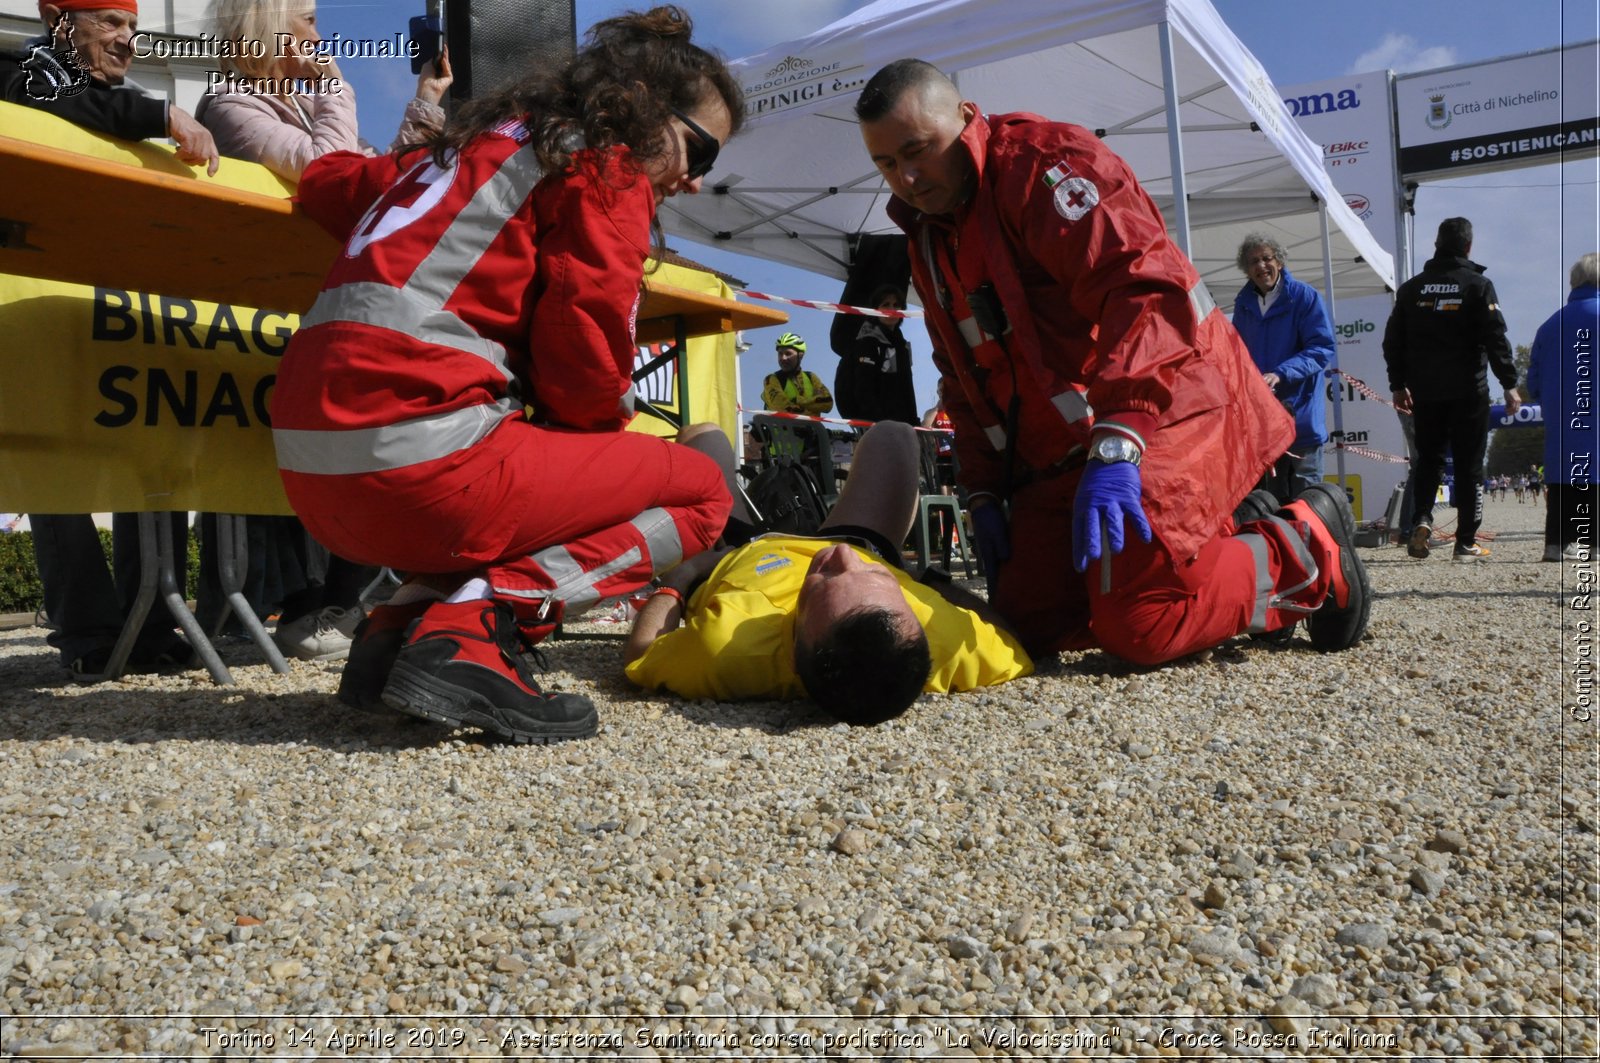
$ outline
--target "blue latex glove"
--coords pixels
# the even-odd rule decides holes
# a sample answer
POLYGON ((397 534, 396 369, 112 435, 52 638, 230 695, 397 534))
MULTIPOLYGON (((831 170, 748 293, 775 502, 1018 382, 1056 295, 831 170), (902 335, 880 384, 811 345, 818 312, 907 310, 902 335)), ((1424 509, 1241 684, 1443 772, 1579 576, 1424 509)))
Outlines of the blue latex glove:
POLYGON ((1000 564, 1011 556, 1007 519, 1001 506, 993 501, 986 504, 972 507, 970 511, 977 550, 991 591, 996 584, 1000 564))
POLYGON ((1145 543, 1151 542, 1152 532, 1141 503, 1141 476, 1139 467, 1129 462, 1104 463, 1090 459, 1075 494, 1073 520, 1073 556, 1077 572, 1085 572, 1090 563, 1100 559, 1103 545, 1113 555, 1121 552, 1124 545, 1124 521, 1129 521, 1145 543), (1102 520, 1106 528, 1106 542, 1102 544, 1102 520))

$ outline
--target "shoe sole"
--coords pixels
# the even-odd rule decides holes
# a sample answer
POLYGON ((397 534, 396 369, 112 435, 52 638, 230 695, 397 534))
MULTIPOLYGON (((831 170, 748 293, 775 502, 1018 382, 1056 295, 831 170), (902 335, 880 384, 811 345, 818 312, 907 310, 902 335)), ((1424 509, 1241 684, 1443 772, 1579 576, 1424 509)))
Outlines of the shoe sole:
POLYGON ((1488 554, 1477 555, 1473 554, 1454 554, 1453 561, 1457 563, 1477 563, 1486 561, 1490 558, 1488 554))
MULTIPOLYGON (((1341 572, 1350 591, 1352 602, 1346 610, 1332 610, 1345 616, 1352 607, 1357 610, 1355 637, 1347 641, 1341 638, 1330 642, 1321 633, 1326 627, 1317 620, 1321 612, 1311 614, 1306 621, 1307 632, 1314 648, 1326 652, 1335 652, 1351 648, 1363 639, 1369 623, 1372 599, 1372 586, 1365 566, 1356 552, 1355 545, 1356 528, 1352 512, 1347 505, 1339 505, 1333 494, 1338 488, 1318 492, 1326 495, 1334 507, 1339 526, 1337 532, 1331 525, 1329 529, 1339 546, 1341 572)), ((1301 499, 1312 492, 1313 488, 1302 494, 1301 499)), ((1329 603, 1324 603, 1322 610, 1329 610, 1329 603)), ((1320 517, 1322 511, 1310 506, 1320 517)))
POLYGON ((1287 647, 1292 643, 1297 624, 1292 623, 1288 626, 1271 632, 1259 633, 1253 633, 1249 635, 1249 639, 1254 642, 1279 647, 1287 647))
POLYGON ((1429 540, 1432 532, 1431 525, 1416 525, 1407 543, 1407 551, 1411 557, 1419 559, 1426 559, 1430 554, 1429 540))
POLYGON ((520 744, 545 744, 594 736, 598 729, 598 716, 592 705, 584 718, 566 723, 541 724, 537 731, 511 725, 500 717, 492 703, 475 692, 466 691, 404 661, 398 661, 395 666, 383 691, 382 704, 407 715, 454 727, 470 726, 506 737, 520 744))
POLYGON ((350 652, 350 647, 346 646, 338 650, 320 654, 311 653, 301 650, 287 648, 280 645, 279 650, 287 657, 310 663, 325 663, 346 660, 350 652))
POLYGON ((1259 489, 1253 491, 1240 502, 1234 511, 1233 518, 1236 527, 1264 519, 1281 507, 1278 500, 1268 492, 1259 489))

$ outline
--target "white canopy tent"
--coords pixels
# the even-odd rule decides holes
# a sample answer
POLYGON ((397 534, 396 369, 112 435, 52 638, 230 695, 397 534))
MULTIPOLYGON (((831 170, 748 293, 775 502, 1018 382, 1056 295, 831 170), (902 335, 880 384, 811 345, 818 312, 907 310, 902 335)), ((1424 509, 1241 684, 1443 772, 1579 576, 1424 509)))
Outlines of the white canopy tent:
POLYGON ((861 87, 882 64, 907 55, 927 59, 954 77, 964 95, 991 113, 1026 110, 1093 128, 1131 165, 1221 302, 1244 280, 1233 265, 1237 243, 1249 228, 1266 229, 1294 253, 1297 277, 1324 290, 1327 267, 1340 297, 1379 293, 1394 286, 1393 261, 1344 202, 1323 169, 1321 149, 1298 128, 1262 68, 1206 0, 879 0, 811 35, 739 61, 734 67, 746 92, 750 117, 743 133, 724 149, 705 194, 669 200, 662 210, 663 225, 675 236, 841 278, 846 276, 853 236, 898 232, 883 211, 889 193, 865 154, 851 109, 861 87))

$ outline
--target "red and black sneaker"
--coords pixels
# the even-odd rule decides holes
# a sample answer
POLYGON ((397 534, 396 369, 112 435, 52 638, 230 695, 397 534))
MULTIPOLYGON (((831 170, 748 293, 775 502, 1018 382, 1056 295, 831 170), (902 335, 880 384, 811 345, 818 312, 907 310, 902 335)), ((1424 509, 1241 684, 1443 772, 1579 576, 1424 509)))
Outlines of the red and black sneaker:
POLYGON ((1330 574, 1330 585, 1325 600, 1306 619, 1307 632, 1314 648, 1327 652, 1348 649, 1360 641, 1366 631, 1371 609, 1372 587, 1365 567, 1355 549, 1355 521, 1345 492, 1335 484, 1319 483, 1307 488, 1279 514, 1287 519, 1305 521, 1311 529, 1311 548, 1319 566, 1330 574))
POLYGON ((1239 502, 1231 516, 1236 530, 1247 524, 1272 516, 1280 507, 1277 498, 1268 491, 1261 489, 1256 489, 1239 502))
POLYGON ((504 602, 488 599, 459 603, 434 603, 409 631, 382 694, 383 703, 406 714, 455 726, 473 726, 520 742, 542 743, 593 736, 597 730, 597 714, 591 701, 582 695, 544 692, 529 669, 512 606, 504 602))
POLYGON ((377 605, 355 629, 350 650, 340 680, 337 696, 346 705, 366 711, 381 710, 383 690, 405 638, 406 629, 434 604, 434 600, 420 600, 399 606, 385 604, 377 605))

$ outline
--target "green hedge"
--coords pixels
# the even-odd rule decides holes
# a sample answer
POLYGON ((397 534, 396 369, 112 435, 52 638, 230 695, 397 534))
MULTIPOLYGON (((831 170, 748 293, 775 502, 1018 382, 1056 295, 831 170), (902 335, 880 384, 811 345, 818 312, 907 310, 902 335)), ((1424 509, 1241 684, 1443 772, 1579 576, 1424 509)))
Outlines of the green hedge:
MULTIPOLYGON (((35 613, 42 606, 42 589, 35 562, 31 532, 0 534, 0 613, 35 613)), ((188 537, 188 575, 185 597, 195 599, 199 569, 199 547, 198 540, 192 530, 188 537)), ((98 533, 109 567, 112 554, 112 539, 110 530, 101 528, 98 533)))

